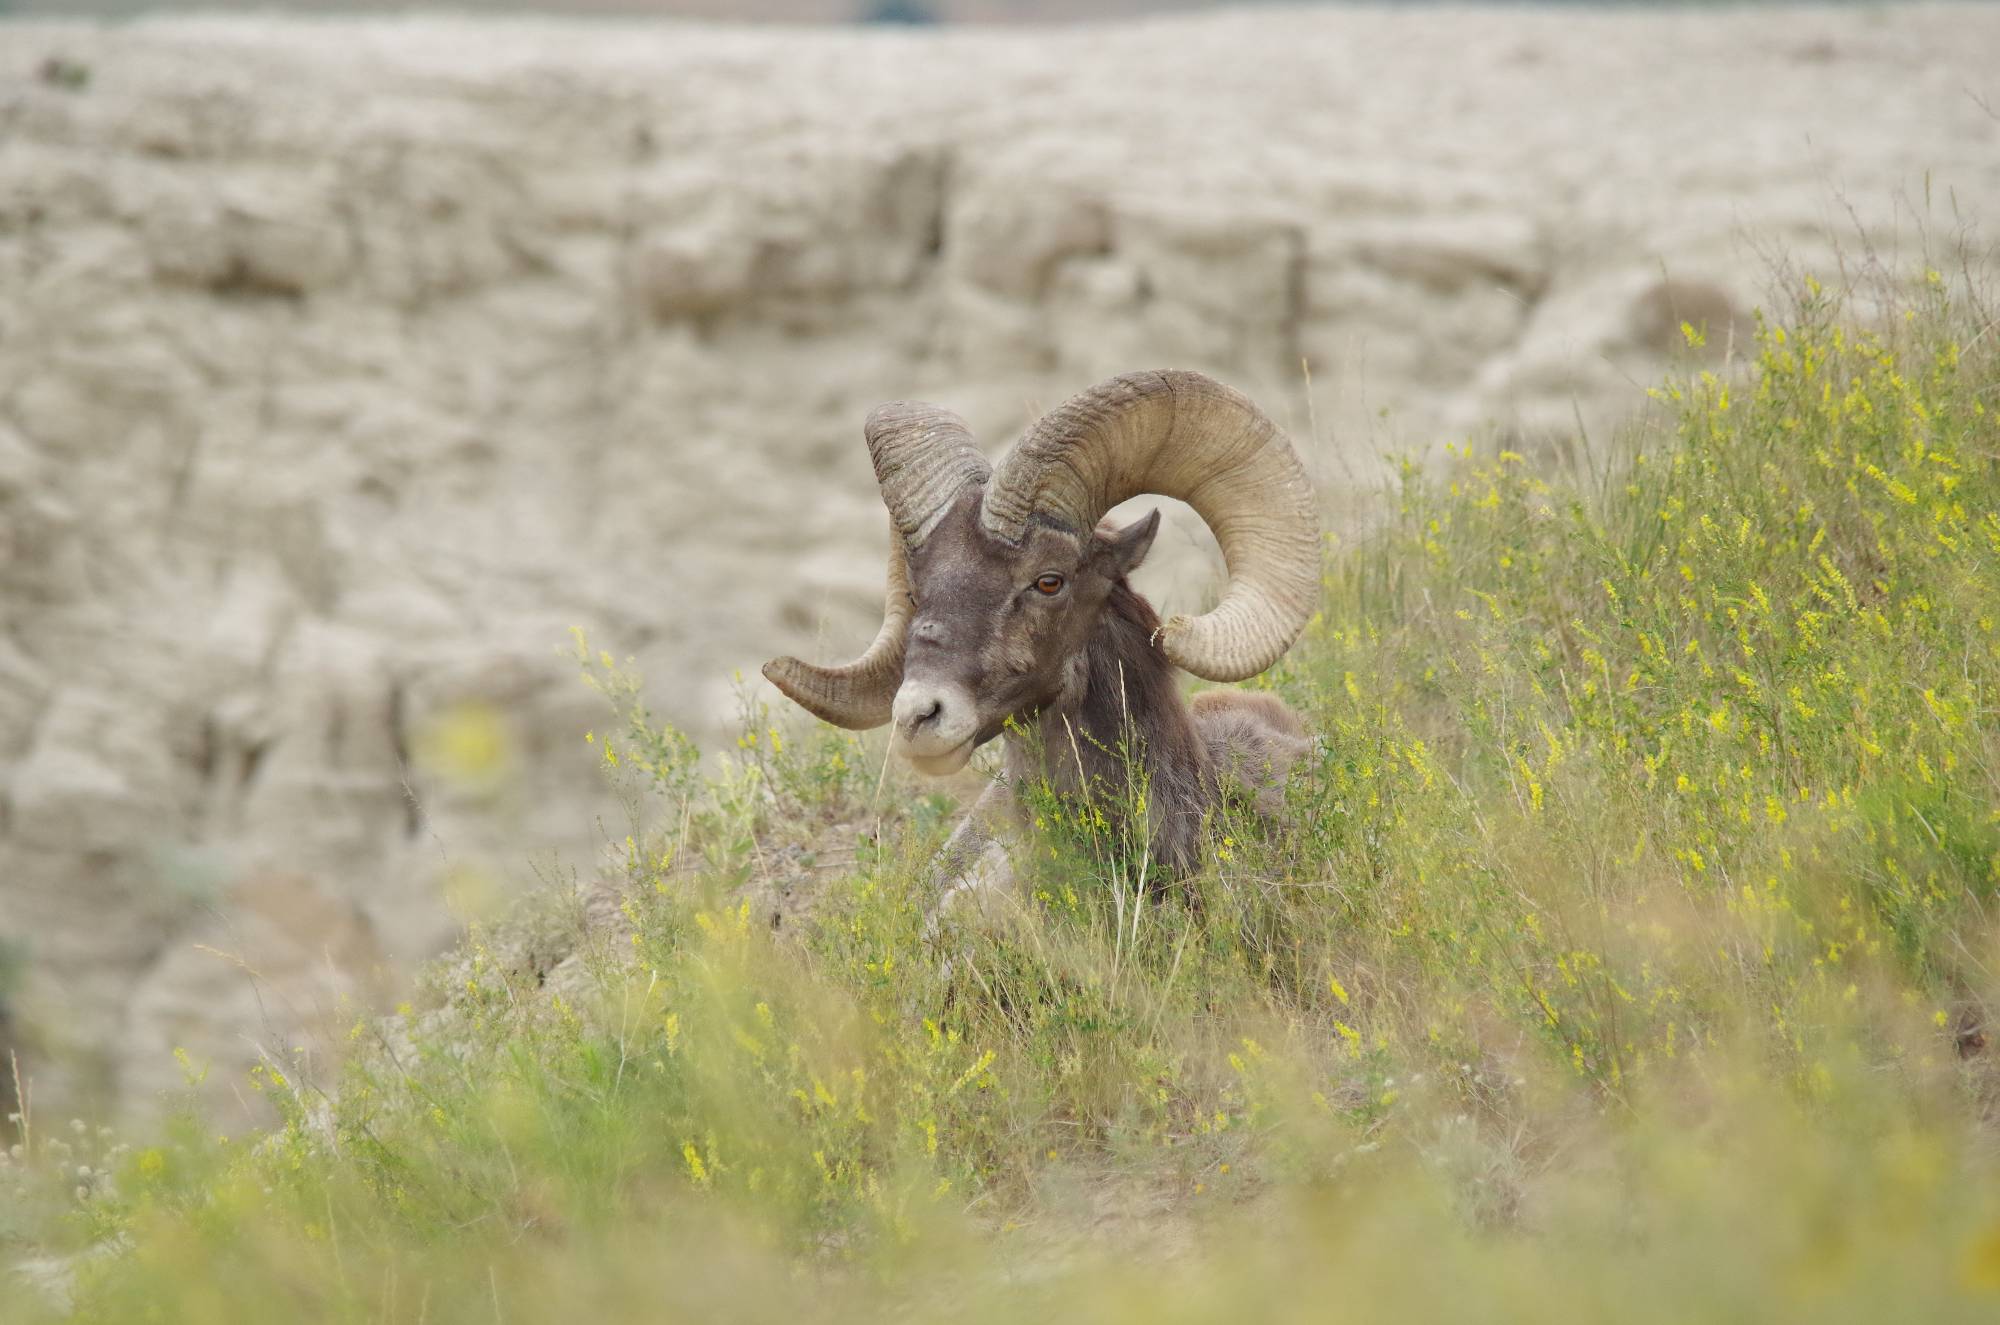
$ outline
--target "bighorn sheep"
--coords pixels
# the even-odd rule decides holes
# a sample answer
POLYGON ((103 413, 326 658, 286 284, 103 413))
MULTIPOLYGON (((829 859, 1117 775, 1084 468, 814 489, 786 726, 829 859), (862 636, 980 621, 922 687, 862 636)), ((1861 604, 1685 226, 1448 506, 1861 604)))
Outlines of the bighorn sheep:
POLYGON ((1174 666, 1214 682, 1244 680, 1270 667, 1291 646, 1315 608, 1319 583, 1318 521, 1310 484, 1288 439, 1247 397, 1197 372, 1130 373, 1099 384, 1044 415, 997 467, 988 466, 962 419, 933 405, 897 401, 871 411, 864 432, 893 526, 884 625, 859 660, 833 668, 780 657, 762 670, 783 693, 819 717, 852 730, 895 723, 894 742, 919 771, 940 776, 960 769, 981 743, 1008 734, 1007 778, 989 788, 942 854, 947 886, 974 865, 1013 802, 1004 784, 1042 775, 1062 794, 1124 783, 1123 757, 1137 760, 1147 781, 1145 837, 1153 859, 1177 874, 1198 865, 1203 819, 1233 787, 1267 811, 1287 769, 1309 744, 1295 715, 1268 693, 1206 692, 1185 703, 1174 682, 1174 666), (1126 579, 1146 554, 1159 525, 1158 509, 1120 530, 1098 525, 1111 506, 1142 493, 1187 501, 1215 532, 1230 573, 1226 591, 1212 611, 1162 622, 1126 579))

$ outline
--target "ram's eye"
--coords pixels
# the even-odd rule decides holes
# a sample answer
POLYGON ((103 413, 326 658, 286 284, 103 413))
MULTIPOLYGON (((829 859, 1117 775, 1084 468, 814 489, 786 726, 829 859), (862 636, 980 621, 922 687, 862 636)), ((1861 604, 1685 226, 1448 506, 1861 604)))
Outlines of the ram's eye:
POLYGON ((1040 576, 1034 583, 1034 587, 1042 594, 1051 596, 1059 592, 1063 588, 1065 581, 1061 575, 1051 573, 1040 576))

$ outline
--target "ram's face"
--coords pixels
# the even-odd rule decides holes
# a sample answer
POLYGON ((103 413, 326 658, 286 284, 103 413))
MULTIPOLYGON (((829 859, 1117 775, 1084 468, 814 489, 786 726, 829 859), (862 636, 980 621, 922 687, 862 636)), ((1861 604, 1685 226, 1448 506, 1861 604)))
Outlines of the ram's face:
POLYGON ((924 402, 892 401, 871 411, 864 427, 875 477, 893 527, 883 627, 860 657, 828 667, 785 656, 765 664, 764 675, 785 694, 823 720, 860 731, 894 723, 899 745, 921 769, 951 772, 1007 722, 1063 698, 1087 673, 1087 645, 1118 579, 1139 562, 1158 524, 1152 516, 1124 530, 1092 529, 1120 502, 1148 493, 1185 500, 1215 533, 1230 578, 1213 609, 1161 623, 1150 643, 1168 663, 1211 681, 1242 681, 1276 662, 1309 621, 1319 594, 1320 540, 1311 485, 1295 451, 1274 422, 1240 393, 1197 372, 1161 370, 1123 374, 1078 394, 1040 417, 997 464, 988 464, 962 417, 924 402))
POLYGON ((977 747, 999 734, 1011 719, 1027 719, 1039 710, 1081 694, 1087 667, 1086 649, 1115 583, 1140 563, 1158 527, 1157 511, 1123 530, 1078 535, 1043 523, 1031 526, 1017 546, 997 539, 981 526, 977 490, 961 497, 911 558, 911 620, 893 718, 896 746, 919 771, 940 776, 959 770, 977 747))

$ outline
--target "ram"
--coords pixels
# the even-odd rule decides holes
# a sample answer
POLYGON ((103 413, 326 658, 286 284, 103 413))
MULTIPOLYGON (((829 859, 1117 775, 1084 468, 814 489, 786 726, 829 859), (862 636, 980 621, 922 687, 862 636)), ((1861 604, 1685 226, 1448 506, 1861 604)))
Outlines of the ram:
MULTIPOLYGON (((787 696, 823 720, 854 730, 894 724, 893 744, 922 773, 952 774, 985 742, 1006 736, 1006 769, 948 841, 940 862, 946 893, 967 877, 1015 814, 1015 789, 1041 780, 1067 797, 1124 787, 1134 771, 1144 779, 1143 843, 1151 859, 1176 874, 1198 865, 1203 823, 1225 796, 1239 795, 1268 812, 1290 766, 1310 744, 1297 718, 1271 694, 1211 690, 1184 701, 1174 668, 1214 681, 1240 681, 1271 667, 1294 641, 1315 609, 1319 584, 1319 532, 1312 490, 1295 450, 1274 423, 1242 394, 1194 371, 1128 373, 1082 392, 1039 419, 998 466, 988 466, 961 418, 929 404, 894 402, 871 411, 864 432, 892 527, 884 626, 858 660, 829 668, 780 657, 763 672, 787 696), (1212 611, 1163 621, 1128 581, 1159 529, 1158 509, 1119 529, 1099 523, 1115 504, 1145 493, 1185 500, 1215 533, 1228 569, 1228 584, 1212 611)), ((1098 804, 1139 803, 1113 795, 1098 804)))

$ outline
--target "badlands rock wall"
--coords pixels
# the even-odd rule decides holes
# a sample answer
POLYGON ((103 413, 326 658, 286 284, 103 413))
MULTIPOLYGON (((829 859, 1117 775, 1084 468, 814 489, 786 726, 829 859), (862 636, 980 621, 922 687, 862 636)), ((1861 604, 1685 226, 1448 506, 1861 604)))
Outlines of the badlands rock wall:
MULTIPOLYGON (((884 530, 857 429, 870 403, 907 394, 949 402, 997 444, 1062 393, 1132 365, 1198 365, 1249 388, 1304 439, 1337 521, 1365 508, 1378 454, 1493 428, 1527 441, 1606 428, 1634 407, 1684 316, 1740 336, 1775 249, 1829 266, 1829 240, 1908 250, 1929 184, 1942 230, 2000 199, 2000 126, 1974 97, 2000 67, 2000 13, 1973 7, 1890 11, 1636 14, 1280 10, 1045 33, 759 31, 687 26, 181 21, 122 27, 0 25, 0 937, 28 953, 17 1019, 46 1088, 139 1101, 179 1076, 166 1051, 183 1045, 225 1085, 260 1046, 284 1053, 316 1021, 449 939, 448 881, 521 881, 548 852, 588 867, 604 809, 581 733, 599 714, 561 653, 572 625, 642 665, 659 713, 714 740, 732 710, 731 675, 779 651, 837 654, 873 632, 884 530), (474 788, 431 783, 411 754, 428 732, 466 712, 498 714, 509 777, 474 788)), ((1197 594, 1205 551, 1193 533, 1165 540, 1156 592, 1197 594)))

